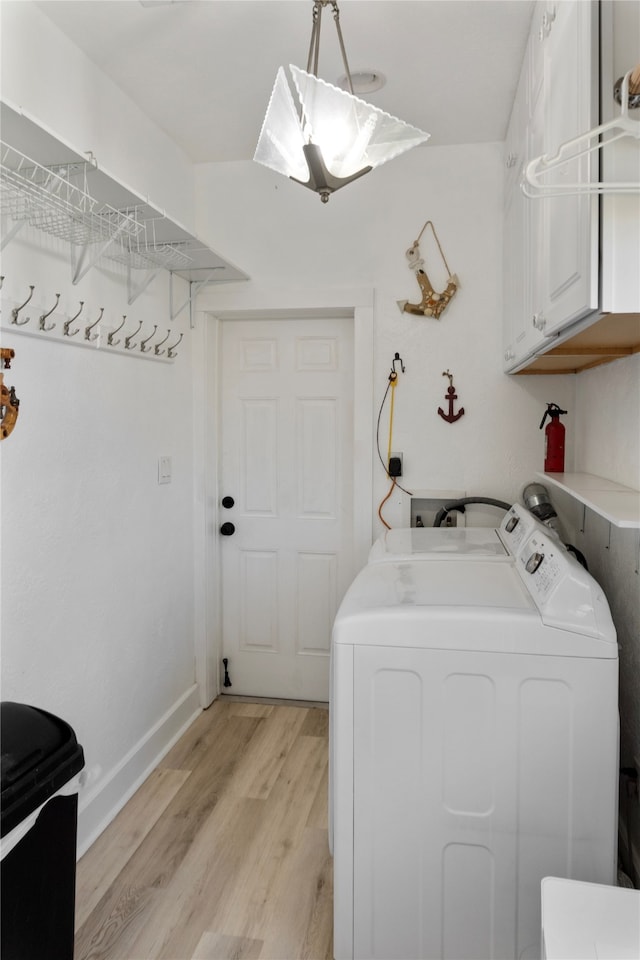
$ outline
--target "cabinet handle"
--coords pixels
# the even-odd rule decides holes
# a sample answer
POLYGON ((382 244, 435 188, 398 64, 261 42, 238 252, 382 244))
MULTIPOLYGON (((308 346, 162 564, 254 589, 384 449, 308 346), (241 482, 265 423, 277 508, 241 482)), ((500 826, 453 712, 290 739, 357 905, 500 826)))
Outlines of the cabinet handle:
POLYGON ((539 314, 534 314, 532 321, 534 327, 540 331, 544 330, 546 324, 546 320, 543 314, 541 313, 539 314))

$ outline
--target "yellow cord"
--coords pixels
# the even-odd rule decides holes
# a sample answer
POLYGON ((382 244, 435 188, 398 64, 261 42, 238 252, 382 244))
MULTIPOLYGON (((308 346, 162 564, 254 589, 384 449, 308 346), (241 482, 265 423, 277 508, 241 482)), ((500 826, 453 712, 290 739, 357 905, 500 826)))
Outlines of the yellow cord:
POLYGON ((390 380, 391 391, 390 408, 389 431, 388 451, 387 460, 387 469, 391 456, 392 448, 393 429, 394 407, 395 390, 397 383, 397 378, 395 378, 390 380))

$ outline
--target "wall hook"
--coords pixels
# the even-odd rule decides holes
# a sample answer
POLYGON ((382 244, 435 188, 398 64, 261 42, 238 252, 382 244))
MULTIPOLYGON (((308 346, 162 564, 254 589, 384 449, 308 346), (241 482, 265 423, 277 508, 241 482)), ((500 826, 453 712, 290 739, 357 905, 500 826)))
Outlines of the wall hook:
POLYGON ((170 335, 170 329, 168 329, 165 338, 157 343, 154 348, 154 356, 160 356, 165 353, 165 350, 160 350, 159 347, 166 342, 170 335))
POLYGON ((100 321, 103 315, 104 311, 104 307, 100 308, 100 313, 96 321, 85 328, 85 332, 84 336, 85 340, 89 341, 93 341, 97 339, 98 334, 92 335, 91 331, 100 321))
POLYGON ((136 346, 131 342, 138 333, 142 327, 143 321, 140 321, 138 326, 134 332, 125 338, 124 345, 126 350, 132 349, 136 346))
POLYGON ((108 346, 116 346, 121 342, 120 339, 114 340, 115 334, 119 332, 125 324, 126 320, 126 315, 123 315, 122 323, 114 330, 109 333, 107 338, 107 342, 108 346))
POLYGON ((84 301, 80 301, 80 308, 78 313, 68 320, 63 324, 63 334, 66 336, 73 337, 79 332, 80 328, 78 326, 74 331, 70 331, 71 325, 75 322, 82 312, 84 304, 84 301))
POLYGON ((141 341, 140 348, 142 353, 149 352, 152 348, 145 345, 151 340, 152 340, 156 333, 157 329, 157 325, 154 325, 152 334, 148 337, 145 340, 141 341))
POLYGON ((56 301, 53 307, 46 313, 41 315, 39 319, 39 330, 47 332, 53 329, 57 325, 54 323, 50 324, 52 325, 47 326, 45 322, 48 317, 54 312, 58 305, 60 297, 60 293, 56 293, 56 301))
POLYGON ((11 313, 11 323, 19 326, 24 325, 28 323, 30 319, 28 316, 26 320, 18 321, 18 315, 31 299, 33 295, 34 285, 29 286, 30 291, 29 295, 22 305, 13 309, 11 313))
POLYGON ((397 351, 392 362, 391 372, 388 380, 393 381, 397 379, 396 362, 399 362, 401 372, 405 374, 405 366, 397 351))
POLYGON ((440 406, 437 412, 447 422, 452 423, 461 418, 465 412, 464 407, 460 407, 457 413, 454 413, 454 401, 459 398, 453 385, 453 376, 448 369, 441 375, 448 377, 449 381, 449 386, 445 397, 448 401, 448 411, 446 414, 440 406))
POLYGON ((182 332, 177 342, 171 347, 167 348, 167 354, 168 358, 173 358, 177 355, 173 352, 176 347, 180 344, 183 338, 184 334, 182 332))

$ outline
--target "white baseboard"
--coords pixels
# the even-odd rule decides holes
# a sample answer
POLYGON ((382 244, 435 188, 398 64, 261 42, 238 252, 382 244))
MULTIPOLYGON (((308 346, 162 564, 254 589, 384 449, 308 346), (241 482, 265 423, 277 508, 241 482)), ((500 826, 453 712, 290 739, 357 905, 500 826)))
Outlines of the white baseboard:
POLYGON ((85 791, 81 789, 79 799, 77 854, 78 858, 89 848, 155 768, 168 751, 202 712, 199 697, 199 687, 195 683, 182 696, 134 746, 111 771, 94 786, 88 785, 85 791))

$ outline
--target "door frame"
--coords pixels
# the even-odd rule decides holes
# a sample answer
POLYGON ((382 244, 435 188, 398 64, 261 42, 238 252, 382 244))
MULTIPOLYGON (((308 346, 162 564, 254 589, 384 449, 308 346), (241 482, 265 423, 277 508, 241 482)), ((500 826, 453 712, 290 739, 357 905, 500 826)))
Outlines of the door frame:
POLYGON ((222 647, 219 491, 219 439, 221 343, 222 321, 250 319, 303 319, 311 317, 339 316, 352 318, 354 338, 353 394, 354 442, 353 471, 353 515, 354 575, 365 563, 372 539, 373 521, 373 363, 374 321, 373 290, 369 288, 329 290, 255 291, 249 285, 225 284, 223 288, 202 295, 195 314, 195 327, 192 338, 193 399, 194 521, 194 632, 195 678, 199 687, 201 704, 204 709, 220 694, 219 658, 222 647))

